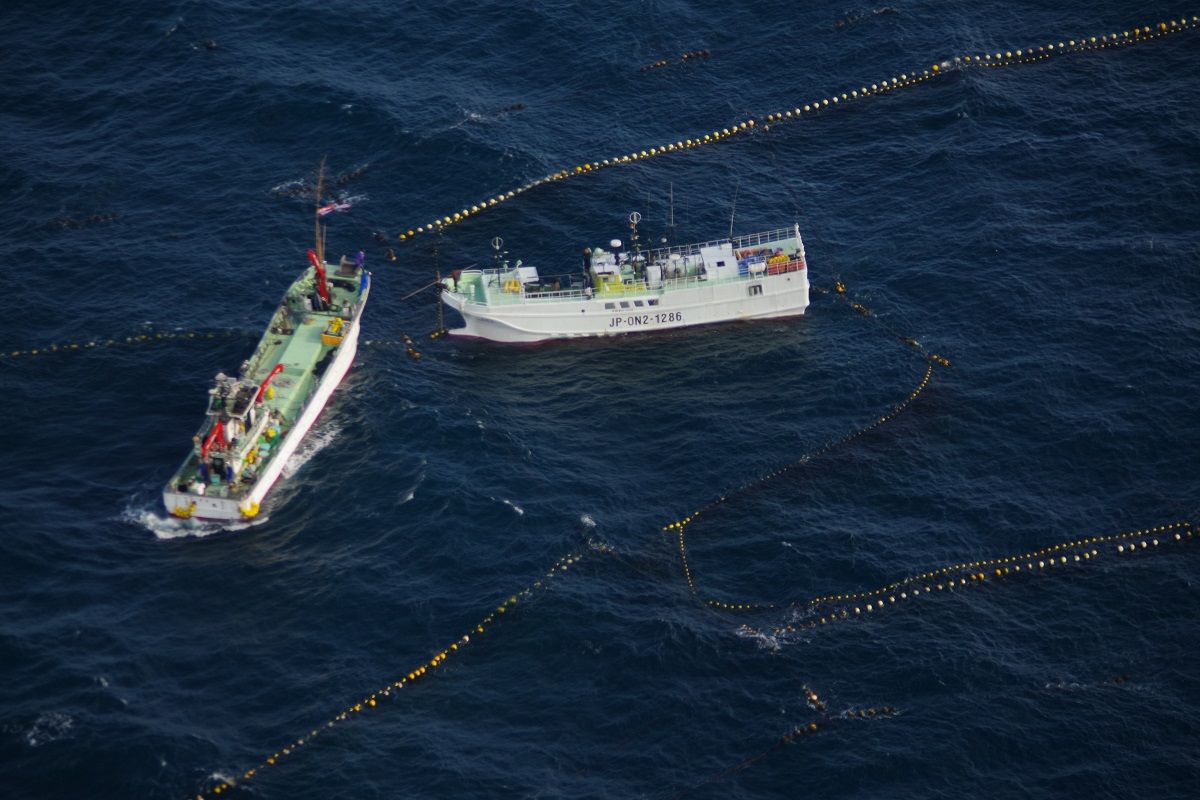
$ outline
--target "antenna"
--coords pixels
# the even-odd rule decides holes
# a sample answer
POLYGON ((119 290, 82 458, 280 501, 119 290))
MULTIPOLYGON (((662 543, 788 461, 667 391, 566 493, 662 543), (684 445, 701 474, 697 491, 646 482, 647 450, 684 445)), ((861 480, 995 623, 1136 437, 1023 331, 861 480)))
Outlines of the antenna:
POLYGON ((639 238, 637 228, 638 223, 642 220, 642 216, 639 212, 635 211, 630 213, 628 217, 631 233, 630 237, 634 252, 632 262, 636 276, 641 269, 639 266, 641 251, 639 238))
POLYGON ((491 245, 494 251, 494 262, 497 268, 501 267, 502 254, 501 249, 504 243, 502 237, 496 236, 491 241, 491 245))
POLYGON ((731 209, 730 225, 729 238, 732 239, 733 237, 734 219, 736 211, 736 203, 739 191, 740 191, 740 178, 735 188, 735 193, 732 204, 731 209))

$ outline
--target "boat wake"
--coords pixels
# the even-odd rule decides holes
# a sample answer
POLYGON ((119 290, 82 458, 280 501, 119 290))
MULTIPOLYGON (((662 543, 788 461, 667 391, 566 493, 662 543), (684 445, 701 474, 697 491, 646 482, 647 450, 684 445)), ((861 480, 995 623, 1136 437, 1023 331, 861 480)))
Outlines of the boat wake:
POLYGON ((335 425, 330 425, 329 427, 319 430, 314 429, 309 431, 304 440, 297 449, 286 461, 282 470, 282 478, 291 479, 318 453, 334 441, 342 433, 342 427, 335 425))
POLYGON ((123 520, 142 527, 150 531, 160 540, 168 540, 189 537, 201 538, 224 531, 235 532, 263 524, 270 519, 269 515, 261 514, 252 520, 231 522, 220 522, 189 519, 182 519, 145 508, 138 509, 130 508, 122 516, 123 520))

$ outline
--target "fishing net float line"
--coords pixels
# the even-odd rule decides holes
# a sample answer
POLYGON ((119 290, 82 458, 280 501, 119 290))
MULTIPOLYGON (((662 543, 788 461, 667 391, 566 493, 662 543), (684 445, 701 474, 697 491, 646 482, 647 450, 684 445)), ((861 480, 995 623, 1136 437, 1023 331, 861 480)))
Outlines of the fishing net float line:
MULTIPOLYGON (((925 360, 925 370, 920 380, 903 400, 868 423, 799 457, 788 463, 767 472, 717 497, 698 509, 662 527, 661 532, 677 531, 678 548, 684 577, 692 596, 698 599, 695 577, 689 561, 686 540, 687 528, 701 516, 818 458, 846 445, 890 422, 910 407, 931 383, 935 368, 949 368, 951 361, 940 354, 928 352, 917 340, 899 333, 887 325, 885 330, 895 338, 919 353, 925 360)), ((861 316, 878 320, 872 311, 859 303, 849 300, 844 283, 840 280, 835 283, 832 295, 847 304, 861 316)), ((716 601, 708 600, 709 604, 719 608, 716 601)), ((822 294, 831 294, 828 290, 821 289, 822 294)), ((775 608, 771 604, 759 608, 775 608)), ((743 606, 746 604, 730 604, 734 606, 743 606)))
MULTIPOLYGON (((767 124, 763 128, 834 107, 840 104, 913 86, 957 68, 1010 66, 1044 60, 1056 55, 1102 49, 1152 40, 1196 25, 1200 20, 1194 17, 1189 21, 1160 23, 1156 31, 1146 27, 1123 33, 1059 43, 1057 48, 1052 44, 1041 48, 977 56, 965 56, 935 65, 919 74, 903 74, 899 77, 790 110, 767 115, 767 124)), ((421 227, 410 229, 398 237, 403 242, 421 233, 439 231, 540 185, 605 168, 713 143, 752 131, 759 123, 751 119, 696 139, 689 139, 607 160, 580 165, 569 171, 563 170, 421 227)), ((223 781, 195 796, 200 800, 206 800, 230 790, 239 782, 251 781, 264 770, 277 765, 288 759, 322 732, 378 706, 380 700, 418 680, 471 641, 469 633, 402 678, 379 689, 265 759, 256 767, 246 770, 239 779, 223 781)), ((900 340, 921 352, 927 361, 924 375, 918 385, 905 400, 870 424, 795 461, 723 496, 681 520, 669 524, 664 530, 678 529, 681 553, 690 590, 695 595, 695 580, 687 564, 684 531, 702 512, 727 501, 733 496, 780 475, 889 421, 909 407, 929 384, 935 367, 950 365, 944 357, 928 353, 913 339, 897 335, 900 340)), ((544 584, 540 581, 512 596, 477 625, 473 632, 478 636, 522 596, 526 596, 544 584)), ((556 563, 546 576, 552 576, 578 562, 582 555, 573 554, 556 563)), ((1176 532, 1176 542, 1192 538, 1193 532, 1189 523, 1173 523, 1187 526, 1185 530, 1176 532)), ((957 578, 937 585, 939 590, 946 586, 966 585, 966 579, 957 578)), ((857 303, 851 303, 851 308, 865 317, 873 316, 869 310, 857 303)), ((784 737, 785 744, 800 735, 799 728, 784 737)), ((833 292, 840 297, 845 294, 845 287, 839 283, 833 292)), ((1144 549, 1149 545, 1144 539, 1133 541, 1144 549)), ((850 610, 844 607, 842 618, 850 618, 850 610)), ((971 581, 981 580, 978 574, 971 573, 971 581)), ((871 602, 867 614, 874 613, 875 604, 871 602)), ((1131 538, 1142 533, 1116 535, 1131 538)), ((836 595, 818 600, 828 603, 836 595)), ((720 606, 721 601, 708 601, 710 605, 720 606)), ((1020 571, 1018 563, 1007 568, 1020 571)), ((863 614, 859 605, 856 609, 856 616, 863 614)), ((1081 556, 1088 560, 1096 552, 1081 556)), ((1007 574, 1003 567, 997 567, 1001 574, 1007 574)), ((1066 564, 1066 556, 1060 556, 1061 563, 1066 564)), ((890 587, 874 591, 881 594, 890 587)), ((897 602, 889 596, 889 603, 897 602)), ((610 547, 601 552, 612 552, 610 547)), ((812 724, 805 728, 811 732, 812 724)))
POLYGON ((1149 42, 1200 26, 1200 17, 1194 15, 1122 31, 1062 40, 1028 48, 960 55, 874 83, 863 85, 789 109, 766 114, 762 122, 755 118, 750 118, 693 138, 682 139, 597 161, 586 162, 550 174, 503 193, 486 198, 445 216, 408 228, 397 235, 399 242, 410 241, 425 234, 437 233, 476 216, 486 210, 541 186, 609 168, 716 143, 824 112, 848 104, 914 87, 956 71, 979 68, 990 69, 1031 64, 1061 56, 1105 50, 1149 42))
POLYGON ((225 339, 255 335, 248 332, 230 329, 218 331, 192 330, 150 331, 138 334, 108 338, 96 338, 74 342, 54 343, 44 347, 0 352, 0 361, 61 354, 114 348, 122 346, 158 342, 186 340, 204 340, 225 339))
MULTIPOLYGON (((347 707, 330 719, 267 756, 256 766, 245 770, 238 779, 223 780, 195 796, 195 800, 209 800, 257 777, 264 771, 292 758, 298 751, 323 733, 359 714, 377 708, 381 700, 413 683, 470 643, 472 634, 478 637, 521 599, 544 587, 545 581, 539 580, 510 597, 470 631, 432 657, 430 661, 415 668, 405 676, 371 693, 363 699, 347 707)), ((789 465, 774 471, 709 503, 702 510, 710 509, 740 493, 772 479, 807 460, 855 438, 887 421, 902 411, 915 399, 929 382, 935 364, 942 363, 948 366, 950 362, 940 356, 926 354, 929 359, 925 375, 918 387, 905 402, 879 418, 876 422, 789 465)), ((574 553, 559 560, 546 574, 546 580, 557 576, 582 559, 582 553, 574 553)), ((662 530, 679 527, 681 555, 686 568, 686 549, 683 543, 684 528, 700 514, 698 510, 680 522, 672 523, 662 530)), ((782 743, 789 743, 796 738, 817 731, 816 722, 802 728, 798 727, 784 736, 782 743)), ((602 553, 613 553, 611 546, 593 543, 592 549, 602 553)), ((834 295, 845 295, 845 286, 839 281, 835 286, 834 295)), ((805 690, 810 704, 821 702, 811 690, 805 690)), ((695 586, 689 570, 687 574, 689 586, 695 595, 695 586)), ((907 339, 916 349, 921 347, 915 340, 907 339)), ((822 703, 813 707, 824 711, 822 703)))
MULTIPOLYGON (((1116 552, 1131 554, 1158 548, 1160 544, 1179 543, 1196 539, 1192 523, 1183 521, 1130 532, 1082 539, 1052 545, 1020 555, 967 562, 929 570, 872 590, 826 595, 786 607, 813 611, 810 619, 777 627, 771 633, 778 636, 850 619, 859 619, 924 595, 983 584, 990 579, 984 570, 990 568, 996 579, 1025 572, 1035 572, 1088 562, 1102 554, 1096 545, 1115 545, 1116 552)), ((239 779, 224 780, 195 796, 197 800, 209 800, 291 758, 320 734, 378 706, 380 702, 426 675, 487 630, 518 601, 545 587, 546 581, 566 571, 584 557, 578 552, 558 560, 542 579, 511 596, 469 632, 400 679, 373 692, 242 773, 239 779)), ((880 322, 884 331, 921 355, 926 367, 918 385, 899 403, 864 426, 716 498, 690 514, 661 528, 663 532, 677 530, 681 562, 690 593, 698 598, 696 580, 689 563, 685 536, 687 528, 701 515, 846 444, 887 423, 910 407, 928 386, 936 369, 950 367, 948 358, 928 351, 917 341, 880 322)), ((845 284, 838 280, 832 290, 823 290, 863 317, 879 322, 879 317, 869 309, 847 297, 845 284)), ((768 611, 783 608, 773 604, 736 603, 711 598, 703 603, 721 611, 768 611)), ((768 753, 805 735, 829 728, 828 724, 811 723, 788 732, 768 753)), ((825 714, 825 704, 805 686, 805 695, 811 707, 825 714)), ((759 756, 717 777, 719 781, 759 760, 759 756)), ((613 554, 612 546, 590 542, 593 551, 613 554)), ((764 634, 751 626, 741 626, 745 633, 764 634)), ((882 714, 890 715, 895 710, 884 706, 882 714)), ((856 716, 872 716, 873 708, 856 716)))
MULTIPOLYGON (((1125 533, 1085 537, 1040 548, 1030 552, 939 567, 872 590, 822 596, 803 602, 781 604, 708 599, 703 601, 707 606, 733 612, 757 612, 782 608, 815 608, 832 604, 836 607, 826 616, 805 622, 809 628, 875 611, 921 595, 987 581, 989 577, 1002 578, 1024 571, 1029 572, 1050 569, 1056 565, 1080 564, 1102 555, 1097 546, 1113 546, 1103 552, 1132 553, 1159 546, 1159 536, 1163 536, 1163 543, 1190 541, 1194 535, 1193 523, 1180 521, 1125 533), (857 601, 857 607, 845 605, 857 601), (947 582, 936 580, 948 576, 947 582)), ((925 356, 925 372, 907 396, 887 411, 864 425, 738 487, 683 517, 662 527, 662 533, 677 531, 680 564, 690 594, 699 601, 695 571, 688 556, 688 529, 701 515, 837 449, 846 446, 904 413, 928 387, 937 367, 950 367, 950 360, 924 349, 922 344, 891 326, 880 323, 891 336, 925 356)), ((846 285, 838 280, 832 292, 821 288, 821 294, 832 294, 863 317, 880 320, 875 313, 846 295, 846 285)), ((795 625, 775 628, 775 634, 797 630, 795 625)))
MULTIPOLYGON (((241 330, 230 329, 226 330, 186 330, 156 331, 109 338, 97 338, 73 342, 55 343, 38 348, 0 352, 0 362, 37 357, 113 349, 120 347, 142 344, 258 337, 259 333, 241 330)), ((420 361, 421 353, 415 349, 413 339, 402 331, 399 339, 377 339, 360 341, 359 347, 403 347, 410 358, 420 361)))
MULTIPOLYGON (((1022 554, 971 561, 940 567, 911 576, 873 590, 826 595, 784 605, 709 598, 703 601, 707 606, 724 611, 770 611, 779 609, 808 610, 828 608, 828 612, 797 625, 789 624, 771 631, 777 635, 875 613, 923 594, 982 584, 989 580, 1089 562, 1103 554, 1132 554, 1172 543, 1183 543, 1195 539, 1193 522, 1182 520, 1128 532, 1080 538, 1047 546, 1022 554)), ((931 382, 935 367, 950 367, 949 359, 935 353, 928 353, 919 342, 884 324, 884 330, 896 339, 921 353, 927 360, 925 371, 916 387, 900 402, 879 417, 836 440, 831 441, 783 466, 765 473, 662 528, 663 532, 675 531, 682 572, 690 594, 699 601, 695 572, 688 554, 686 531, 701 515, 841 447, 845 446, 894 419, 914 403, 931 382)), ((879 320, 871 310, 847 297, 844 283, 837 281, 833 294, 862 316, 879 320)))
MULTIPOLYGON (((557 560, 542 577, 509 597, 459 638, 401 677, 375 690, 362 699, 346 707, 332 717, 267 756, 256 766, 244 770, 239 777, 224 779, 192 797, 196 800, 210 800, 258 777, 261 773, 292 759, 306 746, 323 734, 352 719, 379 707, 384 700, 417 682, 475 641, 522 600, 547 587, 550 582, 566 573, 583 559, 585 553, 573 552, 557 560)), ((613 553, 612 548, 603 544, 589 542, 591 550, 600 553, 613 553)))
MULTIPOLYGON (((703 601, 708 607, 725 612, 773 612, 786 608, 792 613, 792 620, 765 631, 743 623, 737 630, 742 634, 778 640, 841 622, 874 618, 912 605, 923 595, 960 594, 964 589, 994 585, 1025 574, 1073 574, 1072 568, 1089 564, 1104 556, 1130 557, 1159 552, 1180 552, 1178 546, 1200 539, 1191 520, 1182 520, 1136 530, 1100 536, 1082 537, 1014 555, 975 560, 933 568, 874 589, 824 595, 784 605, 709 599, 703 601)), ((874 421, 742 486, 662 529, 677 531, 680 562, 690 595, 699 601, 695 574, 688 557, 686 530, 700 514, 854 440, 899 415, 915 401, 930 382, 935 366, 949 367, 948 359, 926 351, 920 343, 884 323, 868 308, 847 298, 844 284, 838 280, 832 294, 861 316, 875 320, 888 334, 927 357, 926 371, 915 389, 905 399, 874 421)), ((809 686, 802 686, 808 705, 826 718, 820 723, 797 726, 783 735, 772 746, 694 786, 674 794, 673 800, 733 777, 803 737, 828 729, 839 720, 827 714, 827 706, 809 686)), ((842 718, 892 716, 897 709, 887 706, 845 712, 842 718)), ((821 294, 831 294, 828 290, 817 288, 821 294)))
POLYGON ((821 715, 820 722, 811 722, 793 727, 776 740, 771 746, 712 776, 699 783, 670 795, 672 800, 677 800, 705 787, 722 782, 760 762, 786 746, 794 743, 803 738, 835 729, 841 724, 849 720, 882 719, 898 715, 900 710, 891 706, 887 706, 850 708, 838 714, 829 714, 826 704, 820 700, 815 692, 806 685, 802 687, 809 707, 821 715))
MULTIPOLYGON (((813 612, 808 619, 786 624, 769 631, 771 638, 785 637, 835 623, 869 618, 902 607, 925 594, 941 593, 960 594, 963 589, 992 585, 1001 579, 1051 571, 1057 574, 1067 574, 1070 567, 1091 563, 1102 555, 1113 554, 1127 558, 1159 552, 1200 539, 1191 521, 1178 521, 1142 529, 1103 536, 1085 537, 1052 545, 1021 554, 945 566, 910 576, 874 590, 822 596, 790 605, 791 609, 813 612)), ((891 706, 851 709, 839 715, 829 715, 826 704, 806 684, 802 689, 809 707, 823 715, 823 722, 794 727, 769 748, 672 797, 678 798, 705 786, 723 781, 759 762, 800 737, 828 729, 841 719, 894 716, 899 711, 891 706)), ((759 610, 775 607, 752 604, 734 604, 710 600, 707 604, 726 610, 759 610)), ((743 624, 737 629, 743 634, 766 637, 768 632, 743 624)))
MULTIPOLYGON (((397 236, 400 241, 409 241, 425 233, 435 233, 473 217, 492 207, 546 184, 620 165, 719 142, 731 138, 817 114, 850 103, 912 87, 954 71, 975 68, 989 69, 1031 64, 1059 56, 1097 51, 1148 42, 1200 26, 1200 17, 1194 16, 1161 22, 1154 26, 1140 26, 1124 31, 1066 40, 1035 47, 960 56, 934 64, 927 68, 856 88, 783 111, 768 113, 762 126, 752 118, 695 138, 684 139, 599 161, 588 162, 553 173, 425 224, 412 227, 397 236)), ((0 359, 37 355, 69 349, 89 349, 122 343, 119 338, 4 352, 0 352, 0 359)), ((178 336, 157 335, 152 338, 197 338, 190 333, 178 336)), ((356 180, 367 169, 364 165, 348 175, 356 180)), ((301 184, 296 193, 309 193, 312 189, 301 184)))

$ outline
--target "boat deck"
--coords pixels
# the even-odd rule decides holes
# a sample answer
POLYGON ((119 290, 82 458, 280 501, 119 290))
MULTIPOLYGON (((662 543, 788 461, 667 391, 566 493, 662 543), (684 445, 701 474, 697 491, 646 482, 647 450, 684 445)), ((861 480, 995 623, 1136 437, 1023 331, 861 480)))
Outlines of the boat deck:
POLYGON ((275 398, 263 402, 268 406, 280 412, 288 422, 293 421, 301 410, 314 382, 314 371, 318 362, 331 348, 322 343, 322 331, 332 315, 314 312, 305 316, 290 336, 284 337, 282 342, 265 362, 270 364, 266 374, 278 364, 283 364, 284 370, 271 382, 275 389, 275 398))
MULTIPOLYGON (((338 338, 327 343, 323 336, 332 320, 341 319, 343 325, 349 325, 359 308, 365 277, 331 276, 327 282, 331 300, 327 311, 312 310, 316 283, 312 268, 290 286, 268 327, 245 368, 244 379, 254 385, 261 384, 281 365, 281 371, 274 375, 262 397, 262 410, 273 412, 273 420, 268 426, 273 432, 268 436, 259 438, 255 448, 258 458, 232 483, 224 483, 220 475, 212 474, 209 478, 215 496, 239 498, 249 490, 255 478, 275 456, 278 445, 300 418, 342 340, 338 338)), ((198 451, 193 450, 171 481, 172 486, 189 485, 202 479, 198 451)), ((197 435, 202 439, 211 429, 211 419, 197 435)))
POLYGON ((591 279, 582 273, 541 277, 529 267, 478 269, 463 270, 451 289, 468 305, 490 307, 596 300, 605 301, 605 309, 653 306, 664 296, 677 291, 757 281, 763 277, 806 270, 803 244, 797 228, 785 228, 730 239, 649 250, 633 259, 630 254, 604 253, 605 263, 595 265, 591 279), (650 269, 658 270, 652 281, 645 274, 650 269))

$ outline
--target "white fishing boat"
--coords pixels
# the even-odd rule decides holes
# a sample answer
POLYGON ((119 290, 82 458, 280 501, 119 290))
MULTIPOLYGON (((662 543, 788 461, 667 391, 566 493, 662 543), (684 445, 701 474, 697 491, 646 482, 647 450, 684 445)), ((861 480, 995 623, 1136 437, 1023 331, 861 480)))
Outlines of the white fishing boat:
POLYGON ((572 274, 550 273, 518 261, 510 266, 501 251, 502 240, 493 240, 497 265, 492 269, 456 269, 441 284, 442 301, 463 316, 464 327, 448 330, 449 335, 501 342, 530 343, 559 339, 621 335, 727 322, 802 315, 809 304, 809 283, 803 242, 797 226, 706 242, 644 250, 637 243, 638 214, 630 215, 631 240, 629 248, 612 239, 608 248, 585 248, 581 270, 572 274))
POLYGON ((236 377, 218 373, 209 392, 206 415, 187 458, 163 490, 165 508, 176 517, 226 521, 251 519, 259 513, 260 505, 351 366, 356 352, 362 315, 370 289, 370 274, 361 264, 342 260, 341 265, 324 265, 310 249, 311 266, 288 289, 251 358, 244 362, 236 377))
POLYGON ((308 250, 309 267, 290 285, 252 356, 242 364, 236 377, 218 373, 210 389, 205 418, 183 463, 163 489, 163 501, 168 512, 177 517, 224 521, 247 520, 257 516, 263 501, 353 363, 371 280, 361 251, 353 262, 344 256, 337 265, 324 262, 324 236, 319 222, 322 181, 319 177, 316 192, 318 200, 315 249, 308 250))

